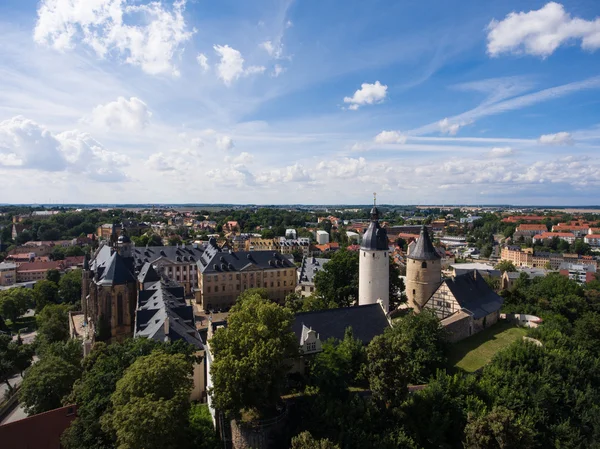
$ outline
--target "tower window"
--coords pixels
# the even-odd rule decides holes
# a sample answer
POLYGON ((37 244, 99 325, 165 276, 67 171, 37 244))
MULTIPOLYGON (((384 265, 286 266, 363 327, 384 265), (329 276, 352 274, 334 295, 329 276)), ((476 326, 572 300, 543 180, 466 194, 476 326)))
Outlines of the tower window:
POLYGON ((414 288, 412 291, 413 297, 416 295, 416 291, 414 288))
POLYGON ((117 324, 122 326, 123 322, 123 298, 122 294, 119 293, 117 296, 117 324))
POLYGON ((421 268, 427 268, 427 264, 425 261, 423 263, 422 261, 421 268))

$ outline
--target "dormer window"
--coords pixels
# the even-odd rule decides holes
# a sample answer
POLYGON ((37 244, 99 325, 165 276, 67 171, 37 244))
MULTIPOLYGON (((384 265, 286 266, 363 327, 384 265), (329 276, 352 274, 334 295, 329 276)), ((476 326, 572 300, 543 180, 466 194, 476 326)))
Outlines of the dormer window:
POLYGON ((316 342, 311 342, 306 344, 307 350, 307 352, 316 351, 316 342))

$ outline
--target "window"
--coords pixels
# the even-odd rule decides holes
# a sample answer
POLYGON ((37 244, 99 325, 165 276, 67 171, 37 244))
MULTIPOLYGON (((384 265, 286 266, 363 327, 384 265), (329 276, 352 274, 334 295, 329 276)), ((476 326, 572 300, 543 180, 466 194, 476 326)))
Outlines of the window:
POLYGON ((280 287, 280 281, 277 281, 277 286, 280 287))
POLYGON ((215 293, 219 291, 219 287, 217 286, 215 286, 215 293))
POLYGON ((424 260, 421 265, 421 268, 427 268, 427 264, 424 260))
POLYGON ((208 284, 211 280, 211 276, 206 276, 206 281, 208 284))
POLYGON ((117 324, 122 326, 123 322, 123 298, 122 294, 119 293, 117 296, 117 324))
POLYGON ((222 291, 225 292, 226 290, 226 286, 224 285, 222 285, 222 291))
POLYGON ((412 291, 413 297, 416 295, 416 291, 414 288, 412 291))
POLYGON ((211 288, 209 285, 207 288, 207 293, 211 293, 211 288))
POLYGON ((274 285, 273 281, 271 281, 270 286, 273 287, 274 285))
POLYGON ((267 282, 264 282, 264 288, 267 288, 268 284, 267 282))
POLYGON ((314 291, 314 287, 311 286, 310 288, 310 292, 313 292, 314 291))
POLYGON ((316 351, 316 342, 306 343, 307 349, 307 351, 316 351))
POLYGON ((277 277, 280 277, 281 273, 280 271, 277 271, 277 277))
POLYGON ((236 286, 236 290, 240 291, 238 290, 240 290, 240 286, 238 283, 236 286))
POLYGON ((232 280, 233 279, 233 275, 231 274, 229 274, 229 280, 232 280))
POLYGON ((283 285, 286 286, 287 286, 287 281, 283 281, 283 285))

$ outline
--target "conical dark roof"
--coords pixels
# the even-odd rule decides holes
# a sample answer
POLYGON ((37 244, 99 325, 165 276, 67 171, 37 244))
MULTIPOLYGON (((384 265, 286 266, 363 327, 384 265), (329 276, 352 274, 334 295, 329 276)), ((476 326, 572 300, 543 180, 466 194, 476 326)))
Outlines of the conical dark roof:
POLYGON ((421 230, 419 239, 416 242, 414 248, 407 257, 410 259, 419 260, 436 260, 441 258, 435 249, 432 243, 426 226, 423 226, 421 230))
POLYGON ((389 247, 387 233, 385 229, 380 226, 378 221, 379 217, 379 212, 375 205, 371 211, 371 222, 367 230, 362 237, 361 249, 370 250, 387 250, 389 247))

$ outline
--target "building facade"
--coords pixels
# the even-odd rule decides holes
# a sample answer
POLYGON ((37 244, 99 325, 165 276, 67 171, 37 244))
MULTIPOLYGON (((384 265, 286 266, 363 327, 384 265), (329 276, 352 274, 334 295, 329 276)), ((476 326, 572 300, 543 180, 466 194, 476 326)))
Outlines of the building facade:
POLYGON ((316 275, 324 266, 329 260, 324 258, 304 257, 299 270, 296 291, 301 297, 308 297, 315 293, 315 285, 314 280, 316 275))
POLYGON ((417 312, 421 311, 424 305, 439 286, 441 282, 441 258, 432 243, 427 229, 424 225, 421 229, 420 236, 411 252, 407 255, 406 272, 406 293, 409 306, 417 312))
POLYGON ((226 252, 220 250, 215 239, 211 239, 208 246, 197 263, 198 285, 196 292, 196 302, 202 306, 204 310, 219 310, 231 307, 242 292, 248 289, 257 288, 262 288, 266 289, 270 298, 274 301, 282 303, 287 295, 295 291, 297 280, 297 268, 290 260, 276 251, 226 252))
POLYGON ((5 262, 0 262, 0 286, 9 286, 15 284, 17 281, 16 271, 17 267, 16 263, 5 262))
POLYGON ((380 300, 386 313, 389 311, 389 259, 390 253, 388 243, 387 231, 379 225, 379 212, 375 205, 371 211, 371 222, 367 230, 363 236, 359 254, 359 286, 358 305, 364 305, 375 304, 380 300))

